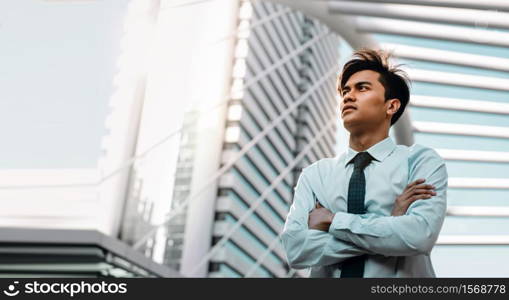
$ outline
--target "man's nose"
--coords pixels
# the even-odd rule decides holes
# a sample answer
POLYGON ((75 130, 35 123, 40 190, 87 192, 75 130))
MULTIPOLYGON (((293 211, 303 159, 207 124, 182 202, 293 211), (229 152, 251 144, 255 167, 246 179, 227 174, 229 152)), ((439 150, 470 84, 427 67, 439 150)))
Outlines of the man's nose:
POLYGON ((343 104, 346 104, 348 102, 354 102, 355 100, 355 99, 352 93, 351 92, 347 92, 343 97, 343 104))

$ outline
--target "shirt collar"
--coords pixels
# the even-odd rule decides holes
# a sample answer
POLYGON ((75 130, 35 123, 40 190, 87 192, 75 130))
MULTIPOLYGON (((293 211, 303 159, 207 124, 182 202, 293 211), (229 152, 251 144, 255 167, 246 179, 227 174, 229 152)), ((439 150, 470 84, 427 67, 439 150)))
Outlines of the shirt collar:
MULTIPOLYGON (((374 159, 380 162, 382 161, 395 149, 396 145, 391 138, 392 137, 387 137, 387 138, 370 147, 370 148, 366 150, 374 159)), ((359 152, 356 151, 349 147, 348 148, 344 162, 345 168, 359 152)))

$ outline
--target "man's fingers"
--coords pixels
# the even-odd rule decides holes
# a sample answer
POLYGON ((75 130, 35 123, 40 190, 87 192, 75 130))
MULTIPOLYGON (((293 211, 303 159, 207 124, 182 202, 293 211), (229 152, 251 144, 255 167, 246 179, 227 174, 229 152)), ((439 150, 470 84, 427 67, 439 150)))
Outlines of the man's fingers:
POLYGON ((432 190, 428 189, 415 189, 413 193, 414 194, 427 194, 436 195, 436 192, 432 190))
POLYGON ((435 186, 434 186, 430 184, 419 184, 421 185, 416 185, 415 188, 418 189, 435 189, 435 186))
POLYGON ((426 199, 431 198, 431 195, 427 194, 418 194, 420 195, 415 195, 409 198, 409 202, 410 204, 417 200, 422 199, 426 199))
POLYGON ((417 179, 417 180, 413 182, 408 185, 407 184, 407 189, 412 187, 418 184, 425 182, 425 179, 424 179, 420 178, 422 179, 417 179))
POLYGON ((419 189, 434 189, 436 188, 432 185, 428 184, 418 184, 420 185, 415 185, 407 189, 407 191, 408 191, 412 193, 413 193, 414 190, 419 189))
POLYGON ((415 185, 409 188, 405 189, 404 194, 407 194, 405 195, 410 196, 416 193, 420 193, 422 191, 416 192, 418 190, 433 190, 436 188, 432 185, 428 184, 421 184, 419 185, 415 185))
POLYGON ((425 181, 425 179, 418 179, 407 186, 402 195, 399 196, 396 201, 398 202, 400 206, 408 208, 411 204, 417 200, 422 199, 428 199, 438 194, 435 191, 435 187, 430 184, 423 184, 425 181))

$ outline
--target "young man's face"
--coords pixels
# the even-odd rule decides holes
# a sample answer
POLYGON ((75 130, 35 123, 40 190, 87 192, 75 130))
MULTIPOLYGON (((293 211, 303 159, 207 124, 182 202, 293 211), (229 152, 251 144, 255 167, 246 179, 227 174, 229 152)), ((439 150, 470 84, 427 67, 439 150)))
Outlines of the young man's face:
POLYGON ((362 128, 367 129, 382 125, 387 120, 387 106, 385 100, 385 89, 379 80, 379 73, 371 70, 364 70, 353 74, 341 89, 340 114, 344 124, 344 128, 348 130, 362 128))

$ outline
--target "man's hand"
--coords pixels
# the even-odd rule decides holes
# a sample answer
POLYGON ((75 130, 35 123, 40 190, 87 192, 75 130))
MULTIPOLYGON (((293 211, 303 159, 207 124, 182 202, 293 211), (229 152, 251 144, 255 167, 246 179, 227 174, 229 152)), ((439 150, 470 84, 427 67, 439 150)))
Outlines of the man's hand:
POLYGON ((310 212, 308 219, 308 228, 310 229, 314 229, 323 231, 328 232, 329 230, 330 224, 331 224, 334 217, 334 214, 330 211, 322 206, 317 202, 314 209, 310 212))
POLYGON ((427 184, 422 184, 426 179, 418 179, 407 186, 404 191, 396 200, 393 209, 391 213, 392 216, 400 216, 405 214, 409 206, 415 201, 419 199, 428 199, 436 195, 435 188, 434 186, 427 184))

